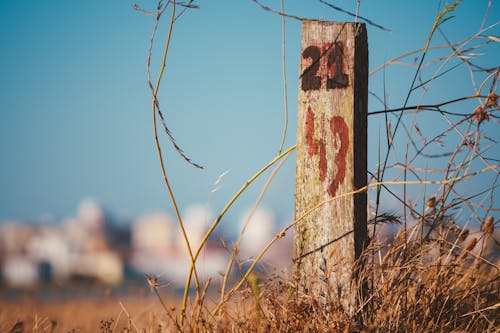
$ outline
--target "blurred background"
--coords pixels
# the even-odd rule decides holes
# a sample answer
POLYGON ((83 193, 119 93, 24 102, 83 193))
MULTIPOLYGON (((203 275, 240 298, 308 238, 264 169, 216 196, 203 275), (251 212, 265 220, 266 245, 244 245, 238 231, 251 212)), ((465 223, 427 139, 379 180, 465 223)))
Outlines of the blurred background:
MULTIPOLYGON (((147 85, 146 58, 155 18, 135 10, 131 1, 44 1, 0 0, 0 259, 2 295, 17 296, 10 288, 28 289, 41 284, 62 286, 69 281, 77 283, 96 282, 108 286, 122 286, 125 281, 136 281, 138 286, 144 286, 144 273, 160 275, 175 286, 182 287, 189 262, 163 181, 154 144, 151 114, 151 96, 147 85)), ((190 9, 176 22, 159 97, 161 108, 177 142, 194 161, 205 167, 200 171, 181 159, 162 132, 161 139, 169 178, 193 243, 199 242, 208 225, 245 181, 277 155, 284 126, 281 17, 248 0, 195 1, 199 9, 190 9)), ((378 67, 397 56, 424 46, 431 27, 444 2, 426 0, 417 2, 389 1, 361 1, 358 13, 387 29, 368 24, 370 79, 369 112, 401 107, 409 91, 419 54, 399 59, 381 71, 378 67)), ((293 221, 295 163, 293 154, 281 168, 252 218, 241 251, 244 257, 251 257, 284 226, 293 221)), ((463 1, 430 44, 445 45, 473 35, 498 36, 499 4, 486 1, 463 1)), ((230 210, 206 248, 199 269, 207 278, 225 269, 229 250, 223 246, 235 240, 265 181, 265 176, 249 189, 230 210)), ((431 91, 413 93, 408 105, 438 103, 475 93, 474 79, 480 84, 489 73, 472 73, 456 59, 443 70, 453 67, 443 80, 436 80, 431 91)), ((287 17, 285 32, 285 62, 288 90, 289 124, 285 147, 295 144, 295 136, 300 50, 300 21, 287 17)), ((302 17, 336 21, 354 21, 353 17, 318 1, 284 1, 285 12, 302 17)), ((378 145, 387 125, 384 115, 369 116, 369 170, 374 172, 385 148, 378 145)), ((465 55, 485 68, 498 67, 498 42, 483 45, 465 55)), ((288 234, 265 259, 279 271, 290 266, 291 240, 288 234)), ((152 55, 153 78, 158 72, 168 25, 168 15, 164 16, 158 28, 152 55)), ((407 189, 416 204, 437 191, 437 187, 407 189)), ((401 205, 394 197, 385 194, 381 210, 401 215, 401 205)), ((418 123, 425 136, 442 128, 431 116, 418 123)), ((479 102, 473 99, 448 109, 465 114, 472 112, 479 102)), ((478 177, 470 190, 492 187, 491 176, 478 177)), ((495 118, 483 126, 494 142, 499 139, 495 118)), ((333 1, 329 3, 356 13, 356 1, 333 1)), ((434 49, 429 61, 450 53, 450 47, 434 49)), ((155 12, 155 1, 137 1, 139 7, 155 12)), ((430 78, 437 68, 430 63, 421 82, 430 78)), ((280 1, 261 1, 267 6, 280 10, 280 1)), ((467 223, 471 214, 458 212, 460 223, 467 223)), ((496 145, 488 153, 492 159, 499 157, 496 145)), ((401 170, 388 170, 387 178, 395 177, 401 170)), ((494 185, 492 207, 498 207, 494 185)), ((438 146, 429 148, 429 154, 444 149, 438 146)), ((393 154, 403 154, 403 145, 393 154)), ((490 212, 498 219, 496 209, 490 212)), ((404 139, 408 133, 398 132, 404 139)))

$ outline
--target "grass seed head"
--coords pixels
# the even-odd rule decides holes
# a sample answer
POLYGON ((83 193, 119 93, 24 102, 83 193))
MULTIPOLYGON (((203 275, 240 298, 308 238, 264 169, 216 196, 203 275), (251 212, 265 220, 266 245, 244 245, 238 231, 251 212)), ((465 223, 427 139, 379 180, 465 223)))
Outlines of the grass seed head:
POLYGON ((427 202, 427 207, 430 208, 434 208, 436 205, 436 198, 437 197, 433 196, 429 198, 427 202))
POLYGON ((488 108, 498 108, 498 95, 494 93, 490 93, 492 94, 489 94, 485 103, 485 107, 488 108))
POLYGON ((478 124, 482 124, 480 123, 485 120, 489 120, 489 116, 487 112, 487 108, 483 106, 479 106, 475 108, 473 112, 473 116, 478 123, 478 124))
POLYGON ((494 229, 493 216, 488 216, 483 226, 483 231, 485 234, 492 235, 494 231, 494 229))
POLYGON ((469 252, 469 251, 473 250, 477 243, 477 237, 476 239, 475 237, 471 239, 467 244, 465 248, 465 252, 469 252))

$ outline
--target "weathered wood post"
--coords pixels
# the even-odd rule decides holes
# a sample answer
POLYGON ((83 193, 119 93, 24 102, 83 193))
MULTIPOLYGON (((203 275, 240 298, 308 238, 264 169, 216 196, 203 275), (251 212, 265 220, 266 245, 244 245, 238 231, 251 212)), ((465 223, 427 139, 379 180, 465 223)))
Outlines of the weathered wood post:
MULTIPOLYGON (((368 88, 368 52, 366 26, 361 23, 348 23, 303 21, 298 113, 295 209, 296 218, 322 202, 365 186, 367 181, 367 110, 368 88)), ((367 239, 367 204, 366 191, 358 194, 346 196, 327 203, 308 215, 295 227, 294 254, 295 270, 303 290, 320 298, 328 293, 340 298, 342 304, 352 309, 359 291, 353 289, 355 277, 353 270, 354 261, 359 257, 367 239)))

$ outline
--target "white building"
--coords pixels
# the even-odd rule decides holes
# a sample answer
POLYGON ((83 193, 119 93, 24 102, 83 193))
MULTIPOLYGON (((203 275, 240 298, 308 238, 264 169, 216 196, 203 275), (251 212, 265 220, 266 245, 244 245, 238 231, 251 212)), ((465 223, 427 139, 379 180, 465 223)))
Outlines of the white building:
POLYGON ((274 216, 272 212, 263 208, 257 208, 253 213, 250 211, 246 213, 241 217, 239 225, 241 230, 244 230, 243 237, 241 242, 239 251, 242 256, 249 257, 256 257, 266 245, 273 239, 277 232, 274 216))
POLYGON ((105 226, 105 219, 104 212, 95 200, 87 198, 87 199, 82 200, 78 206, 76 219, 88 230, 91 232, 99 232, 103 230, 105 226))
MULTIPOLYGON (((212 213, 207 205, 195 204, 188 206, 183 215, 183 221, 191 248, 195 251, 198 247, 209 228, 210 225, 213 221, 212 213)), ((181 233, 180 228, 177 228, 177 247, 182 251, 186 251, 186 246, 184 238, 181 233)))
POLYGON ((71 262, 69 247, 67 241, 59 228, 49 227, 44 227, 39 230, 39 232, 28 241, 26 247, 26 256, 39 265, 41 263, 49 263, 52 270, 53 278, 59 281, 63 281, 67 279, 71 272, 70 268, 71 262))
POLYGON ((37 264, 25 256, 13 255, 15 256, 8 256, 2 264, 2 271, 5 282, 8 286, 18 288, 26 288, 33 287, 38 281, 38 268, 37 264))
MULTIPOLYGON (((184 286, 191 262, 186 246, 184 238, 177 223, 166 214, 157 213, 140 218, 132 227, 133 256, 131 262, 133 267, 137 270, 147 274, 159 276, 164 280, 176 286, 184 286)), ((187 234, 194 254, 211 221, 211 215, 209 209, 202 205, 193 205, 186 210, 183 219, 187 234)), ((227 253, 219 248, 210 247, 203 250, 197 262, 197 272, 200 279, 205 280, 211 277, 217 277, 220 272, 224 271, 228 258, 227 253)))
POLYGON ((118 254, 111 250, 107 242, 104 212, 93 200, 84 200, 79 206, 76 217, 64 220, 62 226, 54 226, 30 227, 17 224, 0 225, 0 244, 2 256, 2 272, 7 284, 13 286, 26 287, 35 285, 41 279, 63 282, 75 275, 86 276, 107 284, 117 284, 123 280, 123 263, 118 254))
POLYGON ((134 253, 143 253, 147 255, 164 255, 170 252, 174 243, 174 223, 168 214, 162 213, 155 213, 140 218, 131 228, 131 233, 132 245, 134 253))

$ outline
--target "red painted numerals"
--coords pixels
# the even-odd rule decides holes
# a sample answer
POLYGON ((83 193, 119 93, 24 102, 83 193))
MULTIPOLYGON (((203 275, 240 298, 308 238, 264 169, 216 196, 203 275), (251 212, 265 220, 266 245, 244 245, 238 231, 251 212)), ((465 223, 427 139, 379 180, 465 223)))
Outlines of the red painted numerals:
MULTIPOLYGON (((339 186, 344 180, 346 171, 346 157, 349 144, 349 135, 347 125, 342 117, 338 116, 334 116, 330 119, 329 124, 324 124, 325 120, 323 116, 321 120, 322 126, 321 125, 322 131, 330 130, 333 138, 333 147, 335 150, 335 156, 334 161, 337 168, 337 172, 334 176, 329 177, 330 181, 328 188, 328 192, 331 197, 335 196, 335 194, 339 186)), ((308 156, 310 157, 319 154, 319 178, 322 183, 327 179, 328 167, 328 162, 326 154, 326 143, 324 138, 328 136, 321 134, 321 139, 317 140, 314 137, 315 130, 314 123, 314 113, 311 107, 308 107, 306 118, 306 142, 308 149, 308 156)))

